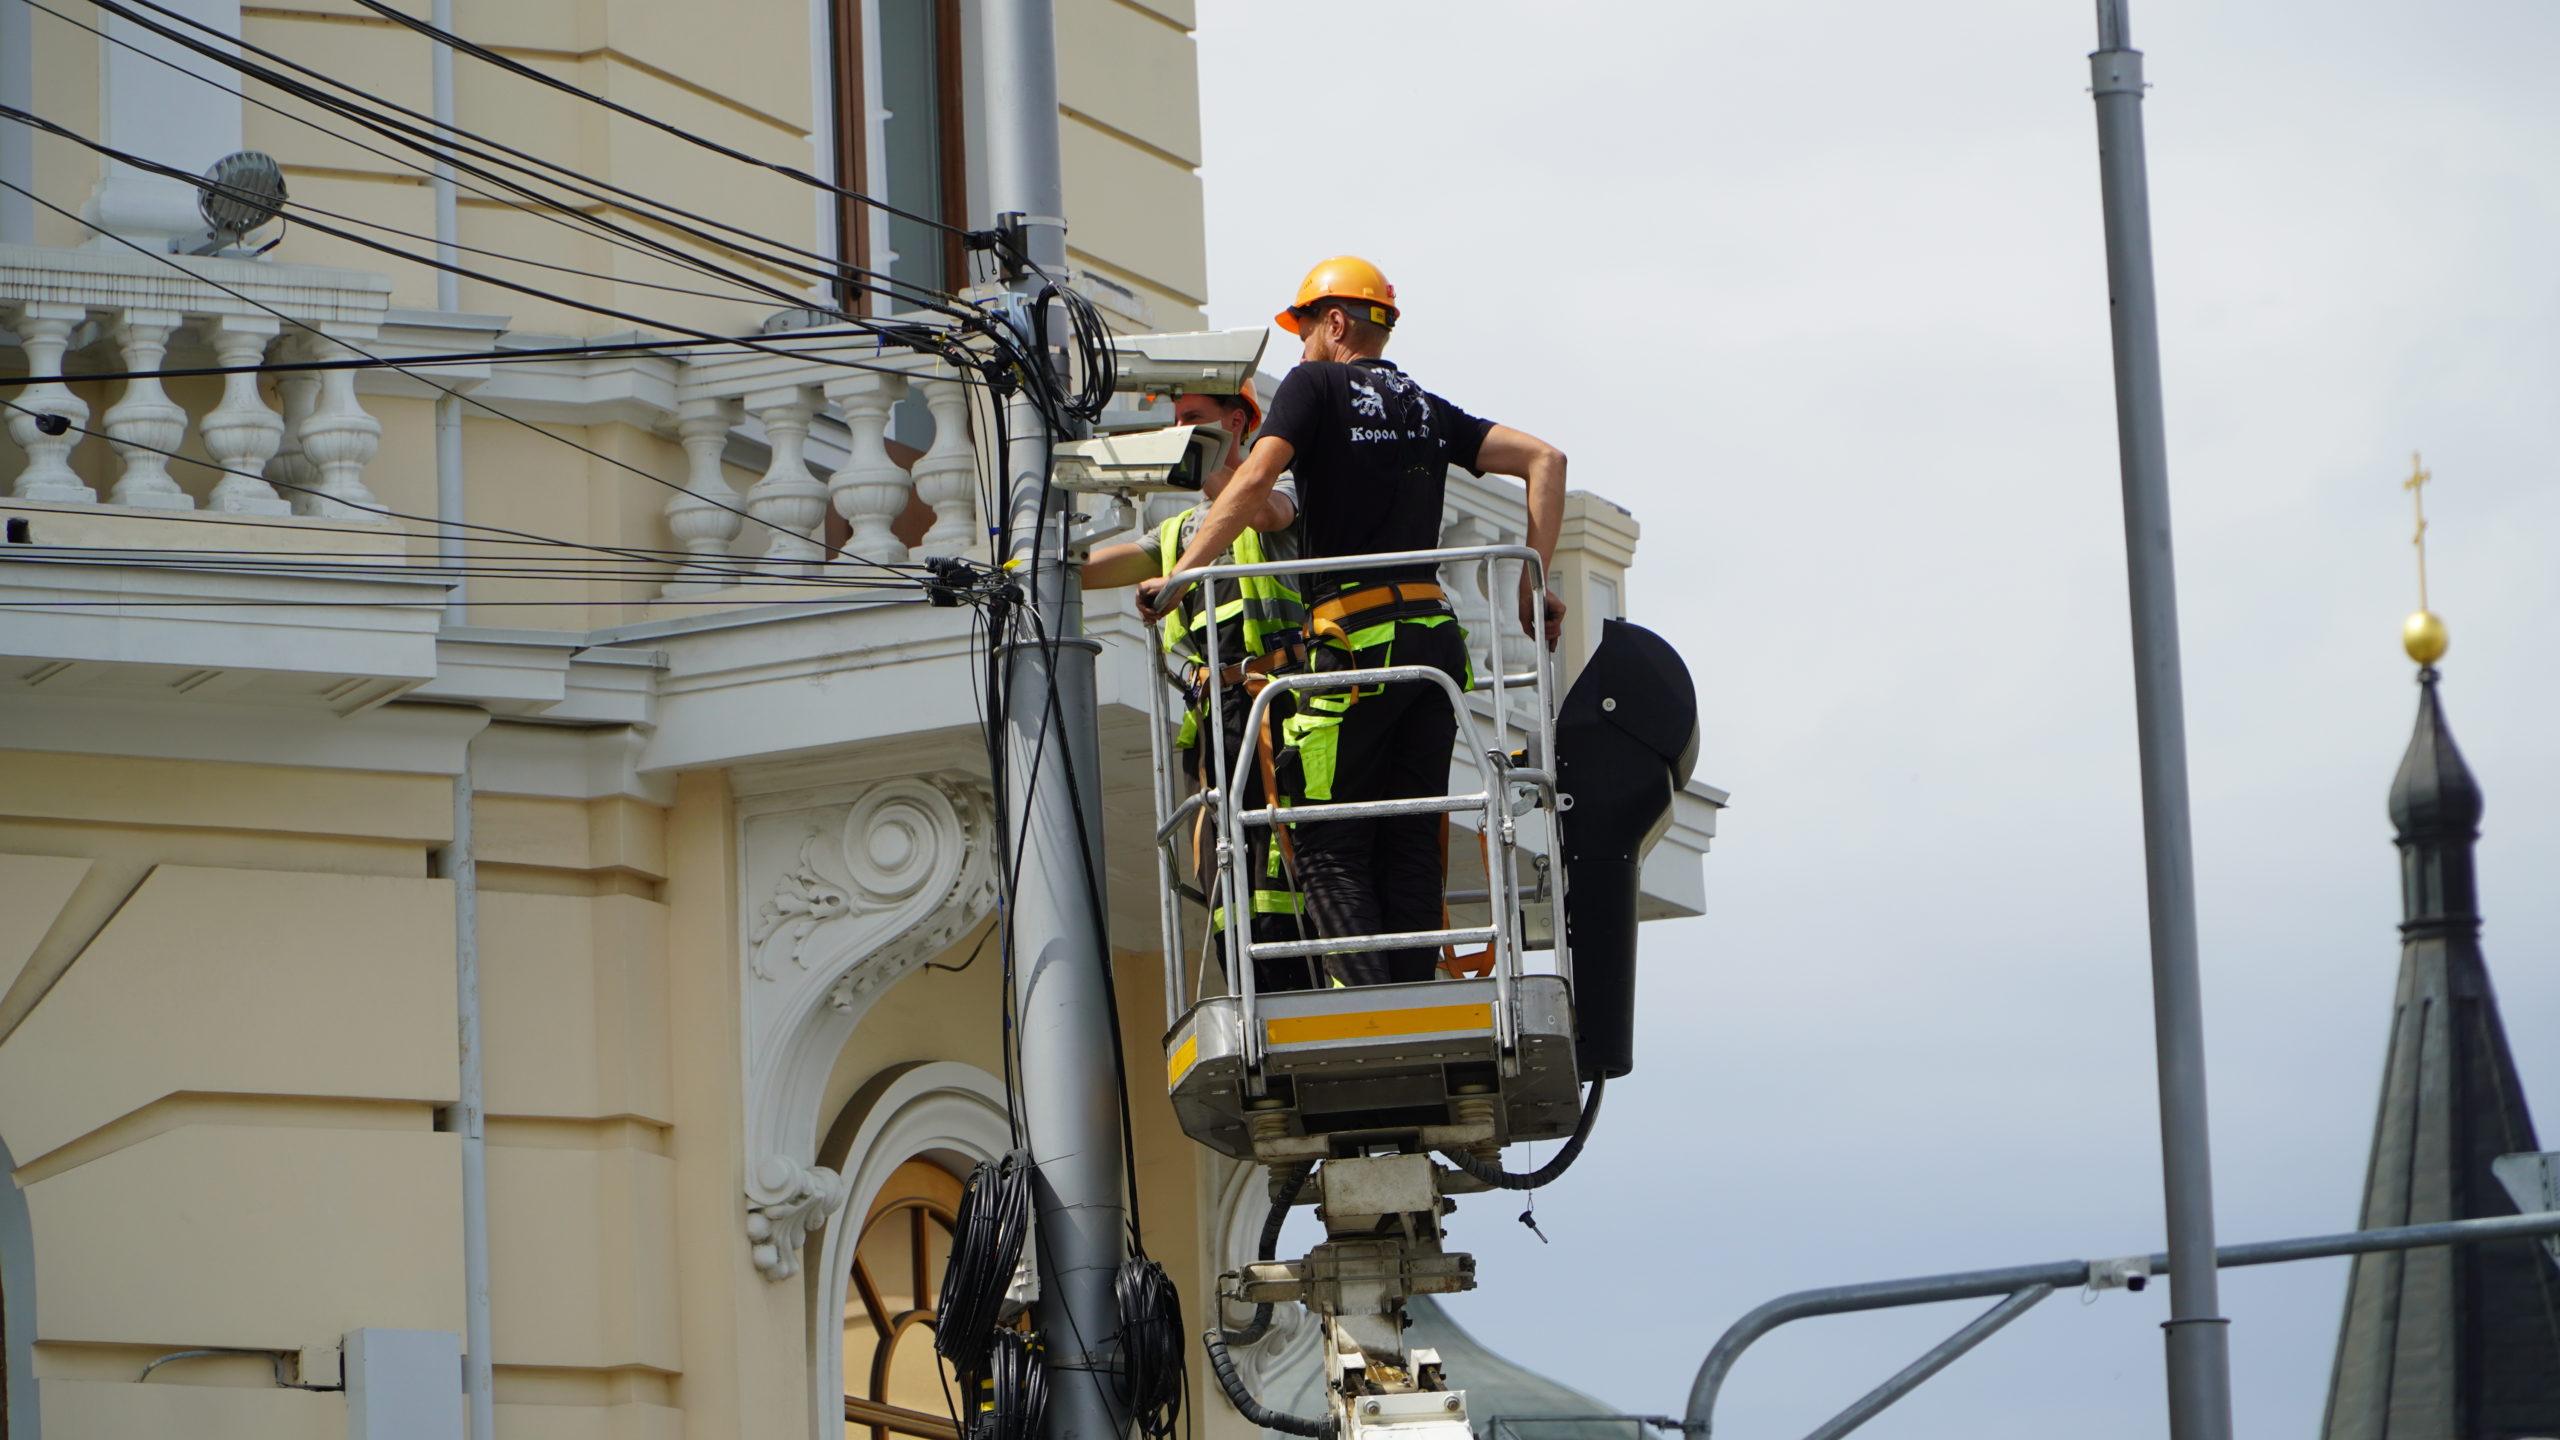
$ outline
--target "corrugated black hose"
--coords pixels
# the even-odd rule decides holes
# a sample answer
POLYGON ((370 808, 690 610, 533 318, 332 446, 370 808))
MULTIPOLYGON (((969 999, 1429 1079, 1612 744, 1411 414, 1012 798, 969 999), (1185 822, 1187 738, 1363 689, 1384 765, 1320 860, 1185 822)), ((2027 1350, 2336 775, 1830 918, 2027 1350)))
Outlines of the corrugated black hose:
POLYGON ((1582 1150, 1600 1110, 1605 1079, 1594 1079, 1590 1084, 1575 1130, 1564 1148, 1545 1165, 1525 1174, 1505 1171, 1497 1164, 1461 1150, 1443 1151, 1444 1156, 1467 1174, 1498 1189, 1520 1191, 1535 1189, 1555 1179, 1572 1165, 1582 1150))
MULTIPOLYGON (((1277 1243, 1290 1209, 1313 1171, 1313 1163, 1297 1165, 1281 1179, 1281 1190, 1274 1196, 1258 1241, 1255 1259, 1268 1262, 1276 1258, 1277 1243)), ((1252 1319, 1244 1329, 1224 1332, 1222 1338, 1225 1344, 1241 1346, 1257 1343, 1269 1330, 1274 1312, 1272 1302, 1260 1302, 1255 1308, 1252 1319)))
POLYGON ((1212 1328, 1204 1332, 1204 1341, 1211 1366, 1233 1406, 1249 1422, 1264 1429, 1314 1440, 1334 1440, 1337 1429, 1336 1417, 1330 1413, 1318 1420, 1269 1409, 1255 1399, 1235 1369, 1220 1329, 1212 1328))

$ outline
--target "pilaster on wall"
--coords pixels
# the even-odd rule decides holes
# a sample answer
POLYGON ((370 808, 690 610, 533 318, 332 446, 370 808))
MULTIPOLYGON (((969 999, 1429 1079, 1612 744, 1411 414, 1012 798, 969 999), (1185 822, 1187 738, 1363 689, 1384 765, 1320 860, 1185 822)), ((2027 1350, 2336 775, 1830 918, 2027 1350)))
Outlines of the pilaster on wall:
MULTIPOLYGON (((102 15, 108 40, 99 47, 102 143, 195 174, 202 174, 218 159, 242 148, 242 101, 226 90, 237 80, 226 68, 118 15, 102 15), (170 66, 215 81, 206 85, 176 78, 170 66)), ((198 212, 199 189, 185 182, 137 169, 120 161, 108 160, 83 212, 83 218, 115 234, 160 251, 170 240, 197 237, 206 228, 198 212)), ((172 28, 196 34, 191 20, 235 39, 240 35, 240 0, 165 0, 164 8, 181 18, 172 28)), ((89 246, 131 253, 114 240, 96 236, 89 246)))
POLYGON ((1640 536, 1640 526, 1631 513, 1591 492, 1569 491, 1555 558, 1553 586, 1569 607, 1561 650, 1564 679, 1568 685, 1599 642, 1603 620, 1629 618, 1626 606, 1626 579, 1640 536))

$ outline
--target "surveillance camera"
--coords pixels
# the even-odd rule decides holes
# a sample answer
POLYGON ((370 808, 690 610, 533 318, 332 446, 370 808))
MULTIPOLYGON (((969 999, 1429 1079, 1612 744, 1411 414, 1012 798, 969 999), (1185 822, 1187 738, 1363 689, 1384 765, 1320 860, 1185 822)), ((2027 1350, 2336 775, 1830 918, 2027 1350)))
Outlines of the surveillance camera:
POLYGON ((1246 329, 1114 337, 1120 392, 1236 394, 1254 373, 1270 335, 1266 326, 1246 329))
POLYGON ((1234 442, 1231 431, 1219 425, 1183 425, 1139 432, 1108 435, 1058 445, 1055 454, 1058 487, 1075 492, 1132 495, 1165 490, 1200 491, 1206 478, 1224 465, 1234 442))

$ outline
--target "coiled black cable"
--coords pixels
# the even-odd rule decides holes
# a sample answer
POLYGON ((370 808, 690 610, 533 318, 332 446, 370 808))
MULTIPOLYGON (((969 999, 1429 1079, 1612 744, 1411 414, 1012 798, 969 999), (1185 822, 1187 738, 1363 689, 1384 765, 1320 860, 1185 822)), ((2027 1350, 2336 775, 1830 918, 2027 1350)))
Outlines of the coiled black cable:
POLYGON ((999 1347, 1001 1310, 1021 1260, 1031 1212, 1030 1159, 1027 1151, 1015 1150, 996 1161, 980 1163, 973 1171, 959 1207, 937 1307, 935 1348, 976 1390, 975 1379, 987 1375, 991 1351, 999 1347))
POLYGON ((1187 1375, 1183 1362, 1183 1326, 1179 1293, 1161 1265, 1140 1253, 1123 1262, 1115 1278, 1115 1292, 1122 1323, 1120 1383, 1122 1397, 1140 1434, 1151 1440, 1168 1440, 1174 1433, 1184 1406, 1187 1375))
MULTIPOLYGON (((1274 1196, 1258 1241, 1255 1259, 1266 1262, 1275 1259, 1278 1241, 1290 1210, 1313 1171, 1313 1162, 1294 1166, 1280 1178, 1280 1188, 1274 1196)), ((1265 1301, 1256 1305, 1250 1322, 1243 1329, 1223 1332, 1222 1339, 1226 1344, 1242 1346, 1256 1343, 1269 1332, 1274 1312, 1273 1302, 1265 1301)))
POLYGON ((1562 1150, 1545 1165, 1525 1174, 1503 1170, 1498 1163, 1487 1161, 1463 1150, 1443 1151, 1444 1156, 1467 1174, 1498 1189, 1520 1191, 1535 1189, 1548 1183, 1564 1173, 1580 1155, 1600 1108, 1605 1080, 1593 1079, 1573 1134, 1562 1150))
POLYGON ((987 1372, 969 1387, 976 1400, 965 1440, 1039 1440, 1048 1397, 1048 1376, 1034 1340, 1017 1330, 1003 1330, 992 1335, 987 1372))

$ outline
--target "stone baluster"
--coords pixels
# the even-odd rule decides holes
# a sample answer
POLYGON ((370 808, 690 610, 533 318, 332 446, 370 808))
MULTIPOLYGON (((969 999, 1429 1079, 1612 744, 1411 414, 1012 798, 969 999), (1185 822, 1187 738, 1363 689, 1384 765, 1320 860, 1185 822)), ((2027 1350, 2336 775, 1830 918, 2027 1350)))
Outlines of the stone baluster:
MULTIPOLYGON (((1488 592, 1484 585, 1485 569, 1481 560, 1450 561, 1440 568, 1440 581, 1452 598, 1453 604, 1464 625, 1481 642, 1483 638, 1478 630, 1488 613, 1488 592)), ((1478 517, 1461 512, 1445 522, 1439 544, 1444 548, 1472 547, 1492 543, 1491 531, 1478 517)))
POLYGON ((135 309, 125 312, 114 331, 125 370, 136 377, 123 382, 122 396, 105 412, 102 424, 122 464, 110 497, 114 504, 140 508, 193 509, 196 502, 172 479, 168 464, 186 434, 186 411, 168 398, 155 372, 163 366, 170 334, 184 318, 176 312, 135 309))
MULTIPOLYGON (((302 454, 317 473, 312 508, 306 513, 335 517, 371 517, 380 504, 377 498, 363 483, 362 472, 379 452, 382 424, 361 407, 355 391, 355 370, 338 369, 321 372, 316 407, 299 428, 302 454)), ((354 358, 351 348, 325 333, 306 347, 312 358, 323 361, 354 358)))
POLYGON ((723 452, 737 413, 736 401, 723 398, 685 400, 679 407, 678 434, 689 461, 686 489, 669 500, 666 511, 669 529, 690 555, 661 593, 671 596, 696 594, 739 582, 733 575, 708 574, 691 566, 702 565, 735 570, 731 549, 745 519, 738 513, 739 495, 725 474, 723 452))
POLYGON ((762 561, 768 568, 796 574, 824 557, 820 528, 827 505, 827 488, 811 475, 804 457, 805 442, 815 408, 816 394, 807 387, 789 387, 750 394, 745 406, 762 424, 772 451, 767 473, 748 492, 745 506, 767 535, 762 561))
POLYGON ((953 379, 927 379, 920 386, 935 425, 931 448, 916 462, 913 473, 915 494, 935 510, 935 522, 923 539, 921 550, 926 557, 969 557, 983 546, 975 505, 977 494, 977 461, 969 430, 966 386, 953 379))
MULTIPOLYGON (((277 379, 284 428, 278 450, 263 470, 266 476, 277 487, 295 515, 320 514, 319 473, 303 448, 303 431, 316 410, 321 382, 319 372, 279 372, 277 379)), ((309 349, 307 332, 287 332, 273 350, 278 360, 307 359, 309 349)))
MULTIPOLYGON (((221 403, 204 417, 199 428, 205 450, 222 471, 217 473, 208 508, 221 513, 272 516, 288 514, 292 509, 260 476, 278 452, 286 422, 265 404, 255 372, 228 374, 221 403)), ((280 328, 278 320, 262 317, 218 317, 210 323, 210 338, 221 367, 234 368, 258 365, 280 328)))
POLYGON ((13 323, 27 356, 29 384, 10 397, 19 408, 8 411, 8 432, 27 458, 11 492, 18 499, 64 503, 95 503, 97 493, 83 483, 67 461, 89 419, 90 407, 59 381, 71 331, 85 320, 85 308, 75 304, 32 302, 18 306, 13 323), (59 434, 49 434, 40 426, 39 417, 56 417, 68 423, 59 434))
POLYGON ((849 432, 847 459, 828 484, 828 492, 834 508, 851 526, 839 563, 884 565, 906 563, 911 555, 890 528, 914 491, 914 478, 886 452, 885 433, 891 408, 904 396, 908 381, 902 376, 842 371, 824 384, 825 395, 838 409, 849 432))

